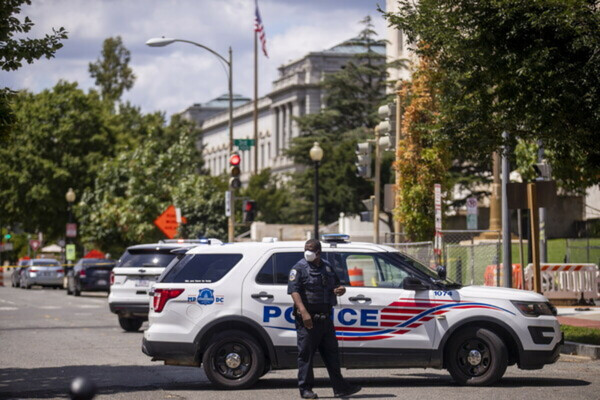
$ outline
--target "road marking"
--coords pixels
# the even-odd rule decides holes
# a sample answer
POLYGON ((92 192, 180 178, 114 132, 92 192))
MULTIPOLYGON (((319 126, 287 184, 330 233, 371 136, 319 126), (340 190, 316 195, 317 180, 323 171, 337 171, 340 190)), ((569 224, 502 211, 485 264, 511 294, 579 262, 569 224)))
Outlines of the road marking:
POLYGON ((13 305, 17 303, 10 301, 2 299, 0 299, 0 302, 3 303, 13 304, 13 305))
POLYGON ((36 308, 43 309, 59 309, 63 307, 57 306, 40 306, 36 308))
POLYGON ((0 311, 9 311, 16 310, 19 308, 15 307, 0 307, 0 311))
POLYGON ((77 308, 88 309, 97 309, 102 307, 98 305, 97 305, 76 305, 77 308))

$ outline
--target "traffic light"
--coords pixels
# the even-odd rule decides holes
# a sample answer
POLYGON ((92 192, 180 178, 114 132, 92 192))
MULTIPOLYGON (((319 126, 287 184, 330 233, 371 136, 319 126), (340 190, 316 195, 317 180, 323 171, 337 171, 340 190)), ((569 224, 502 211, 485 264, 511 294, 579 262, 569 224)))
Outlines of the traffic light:
POLYGON ((376 127, 380 136, 379 145, 385 150, 394 150, 396 146, 396 103, 394 102, 379 107, 378 112, 379 116, 383 119, 376 127))
POLYGON ((256 212, 256 202, 253 200, 245 200, 243 204, 243 222, 253 222, 255 218, 256 212))
POLYGON ((12 234, 10 233, 6 233, 4 236, 4 240, 7 241, 8 241, 12 238, 12 234))
POLYGON ((356 150, 357 160, 355 164, 357 168, 357 175, 367 179, 372 177, 371 162, 372 147, 372 143, 368 142, 363 142, 357 144, 356 150))
POLYGON ((231 154, 229 161, 230 165, 230 175, 231 177, 229 183, 231 188, 236 189, 241 187, 240 175, 241 173, 240 167, 241 159, 240 155, 236 152, 231 154))

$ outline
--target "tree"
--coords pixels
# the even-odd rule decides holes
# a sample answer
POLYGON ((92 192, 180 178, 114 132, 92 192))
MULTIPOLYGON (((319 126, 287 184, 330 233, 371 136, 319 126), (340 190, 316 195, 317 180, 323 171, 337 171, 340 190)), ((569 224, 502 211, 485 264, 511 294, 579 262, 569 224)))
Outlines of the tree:
POLYGON ((224 192, 227 186, 223 179, 199 175, 202 170, 202 160, 195 146, 197 128, 190 122, 175 116, 167 127, 162 114, 156 113, 145 119, 155 121, 156 125, 148 126, 148 136, 132 149, 123 150, 114 158, 103 164, 93 184, 85 190, 76 211, 83 241, 115 254, 130 244, 156 241, 164 236, 152 222, 172 203, 180 208, 188 221, 184 228, 187 235, 204 235, 225 238, 227 221, 223 214, 224 192))
POLYGON ((528 141, 541 140, 547 152, 553 154, 553 170, 565 188, 578 189, 600 182, 600 146, 596 138, 600 125, 600 62, 598 50, 600 46, 600 11, 595 0, 534 0, 523 2, 509 0, 487 1, 457 0, 424 0, 417 2, 401 0, 400 12, 385 14, 391 25, 403 30, 417 54, 436 61, 437 78, 432 83, 439 94, 440 129, 436 133, 437 138, 450 144, 454 154, 471 154, 474 159, 485 159, 502 144, 502 131, 509 131, 513 142, 518 137, 528 141), (428 46, 417 46, 422 42, 428 46))
POLYGON ((268 223, 296 223, 301 216, 295 214, 291 204, 292 193, 288 186, 281 181, 277 176, 272 174, 270 169, 266 168, 259 173, 251 176, 249 180, 248 186, 241 191, 240 196, 255 200, 258 212, 255 219, 261 221, 268 223))
POLYGON ((362 21, 364 28, 357 39, 353 40, 354 45, 363 47, 364 51, 357 54, 340 70, 326 75, 322 84, 325 94, 325 108, 318 113, 304 116, 296 119, 302 135, 294 140, 287 153, 295 162, 309 167, 295 176, 293 180, 294 192, 293 202, 300 197, 304 203, 295 207, 303 217, 301 222, 312 222, 311 211, 313 196, 313 163, 309 157, 309 151, 315 141, 318 141, 325 154, 319 169, 320 197, 320 215, 323 222, 329 223, 338 219, 340 212, 355 214, 363 209, 360 199, 367 199, 372 193, 372 184, 357 175, 355 150, 357 142, 373 135, 373 129, 378 122, 377 109, 386 99, 385 93, 387 74, 384 54, 375 51, 375 44, 383 44, 374 39, 375 33, 372 28, 371 20, 368 16, 362 21))
POLYGON ((61 81, 53 88, 37 94, 23 92, 14 97, 12 108, 15 118, 15 123, 0 150, 0 198, 0 210, 4 224, 21 222, 25 231, 43 230, 48 237, 55 238, 63 233, 67 216, 65 194, 70 186, 79 194, 91 185, 101 163, 113 154, 114 132, 105 126, 105 117, 110 111, 93 90, 87 94, 78 88, 77 84, 61 81))
POLYGON ((132 70, 129 66, 130 58, 130 53, 128 49, 124 47, 121 36, 107 38, 104 40, 101 55, 95 63, 89 63, 89 70, 91 77, 95 79, 95 83, 100 89, 103 99, 113 103, 121 98, 123 92, 132 88, 135 80, 135 76, 132 70))
MULTIPOLYGON (((62 46, 61 40, 67 39, 67 31, 63 28, 53 29, 52 34, 47 34, 41 39, 22 38, 16 39, 14 34, 25 34, 31 30, 34 24, 27 16, 21 21, 16 15, 20 13, 22 4, 31 5, 31 0, 5 0, 0 3, 0 44, 0 69, 7 71, 16 70, 22 66, 23 59, 30 64, 42 57, 51 58, 62 46)), ((0 88, 0 140, 6 137, 9 128, 14 121, 14 116, 11 111, 9 104, 12 98, 12 92, 7 88, 0 88)))
POLYGON ((431 87, 431 68, 428 60, 422 58, 413 74, 411 83, 405 82, 402 87, 403 112, 402 127, 403 136, 399 141, 398 146, 396 168, 399 175, 399 185, 397 193, 395 213, 403 227, 404 232, 410 241, 422 241, 431 240, 434 233, 434 201, 433 192, 434 184, 440 184, 447 189, 447 172, 450 159, 446 144, 432 140, 433 134, 436 130, 439 123, 435 100, 436 94, 431 87))

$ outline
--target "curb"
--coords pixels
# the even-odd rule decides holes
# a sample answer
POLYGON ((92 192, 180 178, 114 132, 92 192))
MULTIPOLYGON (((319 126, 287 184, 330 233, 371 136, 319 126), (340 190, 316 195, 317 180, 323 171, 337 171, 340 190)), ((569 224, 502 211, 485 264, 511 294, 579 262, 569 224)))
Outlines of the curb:
POLYGON ((565 341, 561 348, 561 353, 564 354, 576 355, 589 357, 594 360, 600 359, 600 345, 593 345, 585 344, 574 342, 565 341))

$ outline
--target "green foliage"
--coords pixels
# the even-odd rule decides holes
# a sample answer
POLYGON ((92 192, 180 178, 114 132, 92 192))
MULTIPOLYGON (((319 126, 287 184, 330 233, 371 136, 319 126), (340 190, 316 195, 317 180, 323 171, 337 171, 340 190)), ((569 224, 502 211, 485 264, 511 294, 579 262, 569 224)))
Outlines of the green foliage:
POLYGON ((65 28, 53 29, 53 34, 46 34, 44 38, 40 39, 22 38, 18 39, 14 37, 17 34, 24 34, 29 32, 35 24, 26 16, 22 21, 15 15, 20 13, 22 4, 31 5, 31 0, 4 0, 0 5, 0 42, 3 44, 0 47, 0 69, 7 71, 16 70, 22 66, 23 59, 30 64, 42 57, 49 59, 53 57, 56 51, 62 47, 61 40, 68 38, 65 28))
POLYGON ((114 132, 106 128, 104 121, 110 111, 93 90, 86 95, 76 84, 61 81, 54 88, 35 94, 24 92, 17 95, 12 106, 16 121, 0 151, 0 199, 0 210, 5 224, 21 222, 26 231, 33 232, 41 228, 47 236, 52 238, 64 232, 67 214, 65 194, 70 186, 79 194, 91 185, 101 163, 112 155, 115 140, 114 132))
MULTIPOLYGON (((0 3, 0 44, 0 69, 7 71, 16 70, 22 66, 23 59, 30 64, 41 57, 52 58, 58 49, 62 47, 61 40, 68 38, 65 28, 53 29, 53 34, 46 34, 43 39, 20 38, 14 36, 28 33, 35 24, 26 16, 22 21, 16 15, 20 13, 22 4, 31 5, 31 0, 5 0, 0 3)), ((7 136, 15 118, 9 104, 14 94, 7 88, 0 88, 0 144, 7 136)))
MULTIPOLYGON (((296 223, 298 219, 302 219, 302 213, 297 214, 290 203, 293 195, 289 187, 280 180, 277 176, 272 174, 270 168, 262 170, 259 174, 252 175, 249 180, 248 186, 240 191, 240 196, 255 200, 258 212, 255 219, 258 221, 263 221, 267 223, 296 223)), ((305 205, 304 210, 307 211, 310 205, 305 205)))
POLYGON ((84 242, 92 243, 105 250, 121 249, 129 244, 156 241, 164 236, 152 222, 174 201, 188 220, 187 232, 197 233, 201 232, 222 235, 224 218, 220 219, 224 202, 223 197, 214 194, 219 189, 223 189, 223 183, 213 178, 198 176, 202 166, 201 158, 195 147, 196 129, 192 123, 178 118, 173 118, 167 127, 159 113, 146 118, 147 130, 151 133, 131 150, 123 150, 115 158, 104 163, 100 169, 93 184, 86 189, 76 210, 81 227, 81 235, 84 242), (150 127, 147 120, 153 120, 157 123, 150 127))
MULTIPOLYGON (((309 150, 317 140, 324 151, 324 156, 319 169, 320 203, 320 219, 327 224, 338 219, 340 212, 355 214, 365 209, 360 202, 372 195, 372 184, 356 174, 356 159, 355 150, 357 142, 373 136, 372 130, 378 121, 377 109, 386 99, 385 93, 387 74, 385 60, 385 56, 374 51, 373 46, 381 43, 374 39, 375 34, 369 16, 362 21, 364 28, 359 36, 359 44, 365 47, 365 51, 356 55, 341 70, 325 75, 322 86, 325 92, 325 108, 318 113, 307 115, 296 119, 303 136, 294 139, 287 155, 293 158, 294 162, 308 167, 302 172, 296 174, 292 180, 294 188, 293 206, 300 217, 298 222, 310 223, 312 219, 311 209, 313 201, 314 175, 313 163, 309 156, 309 150), (304 199, 297 203, 298 198, 304 199)), ((381 174, 390 179, 389 174, 381 174)))
POLYGON ((539 147, 536 142, 529 140, 518 139, 514 152, 516 163, 516 169, 521 176, 523 182, 532 182, 537 178, 537 174, 533 167, 537 163, 538 157, 538 149, 539 147))
POLYGON ((507 130, 513 138, 519 137, 528 141, 541 140, 547 152, 552 154, 554 174, 566 189, 581 189, 600 181, 600 146, 596 137, 600 124, 600 67, 598 52, 600 45, 600 12, 595 1, 583 0, 480 1, 464 0, 424 0, 417 2, 401 0, 399 14, 385 14, 391 25, 403 30, 414 47, 420 42, 427 44, 416 49, 418 54, 436 61, 437 78, 432 82, 439 93, 440 127, 435 136, 450 143, 454 154, 470 154, 474 160, 487 157, 502 144, 502 132, 507 130))
POLYGON ((89 63, 89 70, 91 77, 95 79, 95 83, 100 89, 103 99, 112 102, 118 101, 121 97, 124 91, 132 88, 135 80, 135 76, 132 70, 129 66, 130 58, 130 53, 128 49, 124 47, 121 36, 107 38, 104 40, 101 56, 95 63, 89 63))

